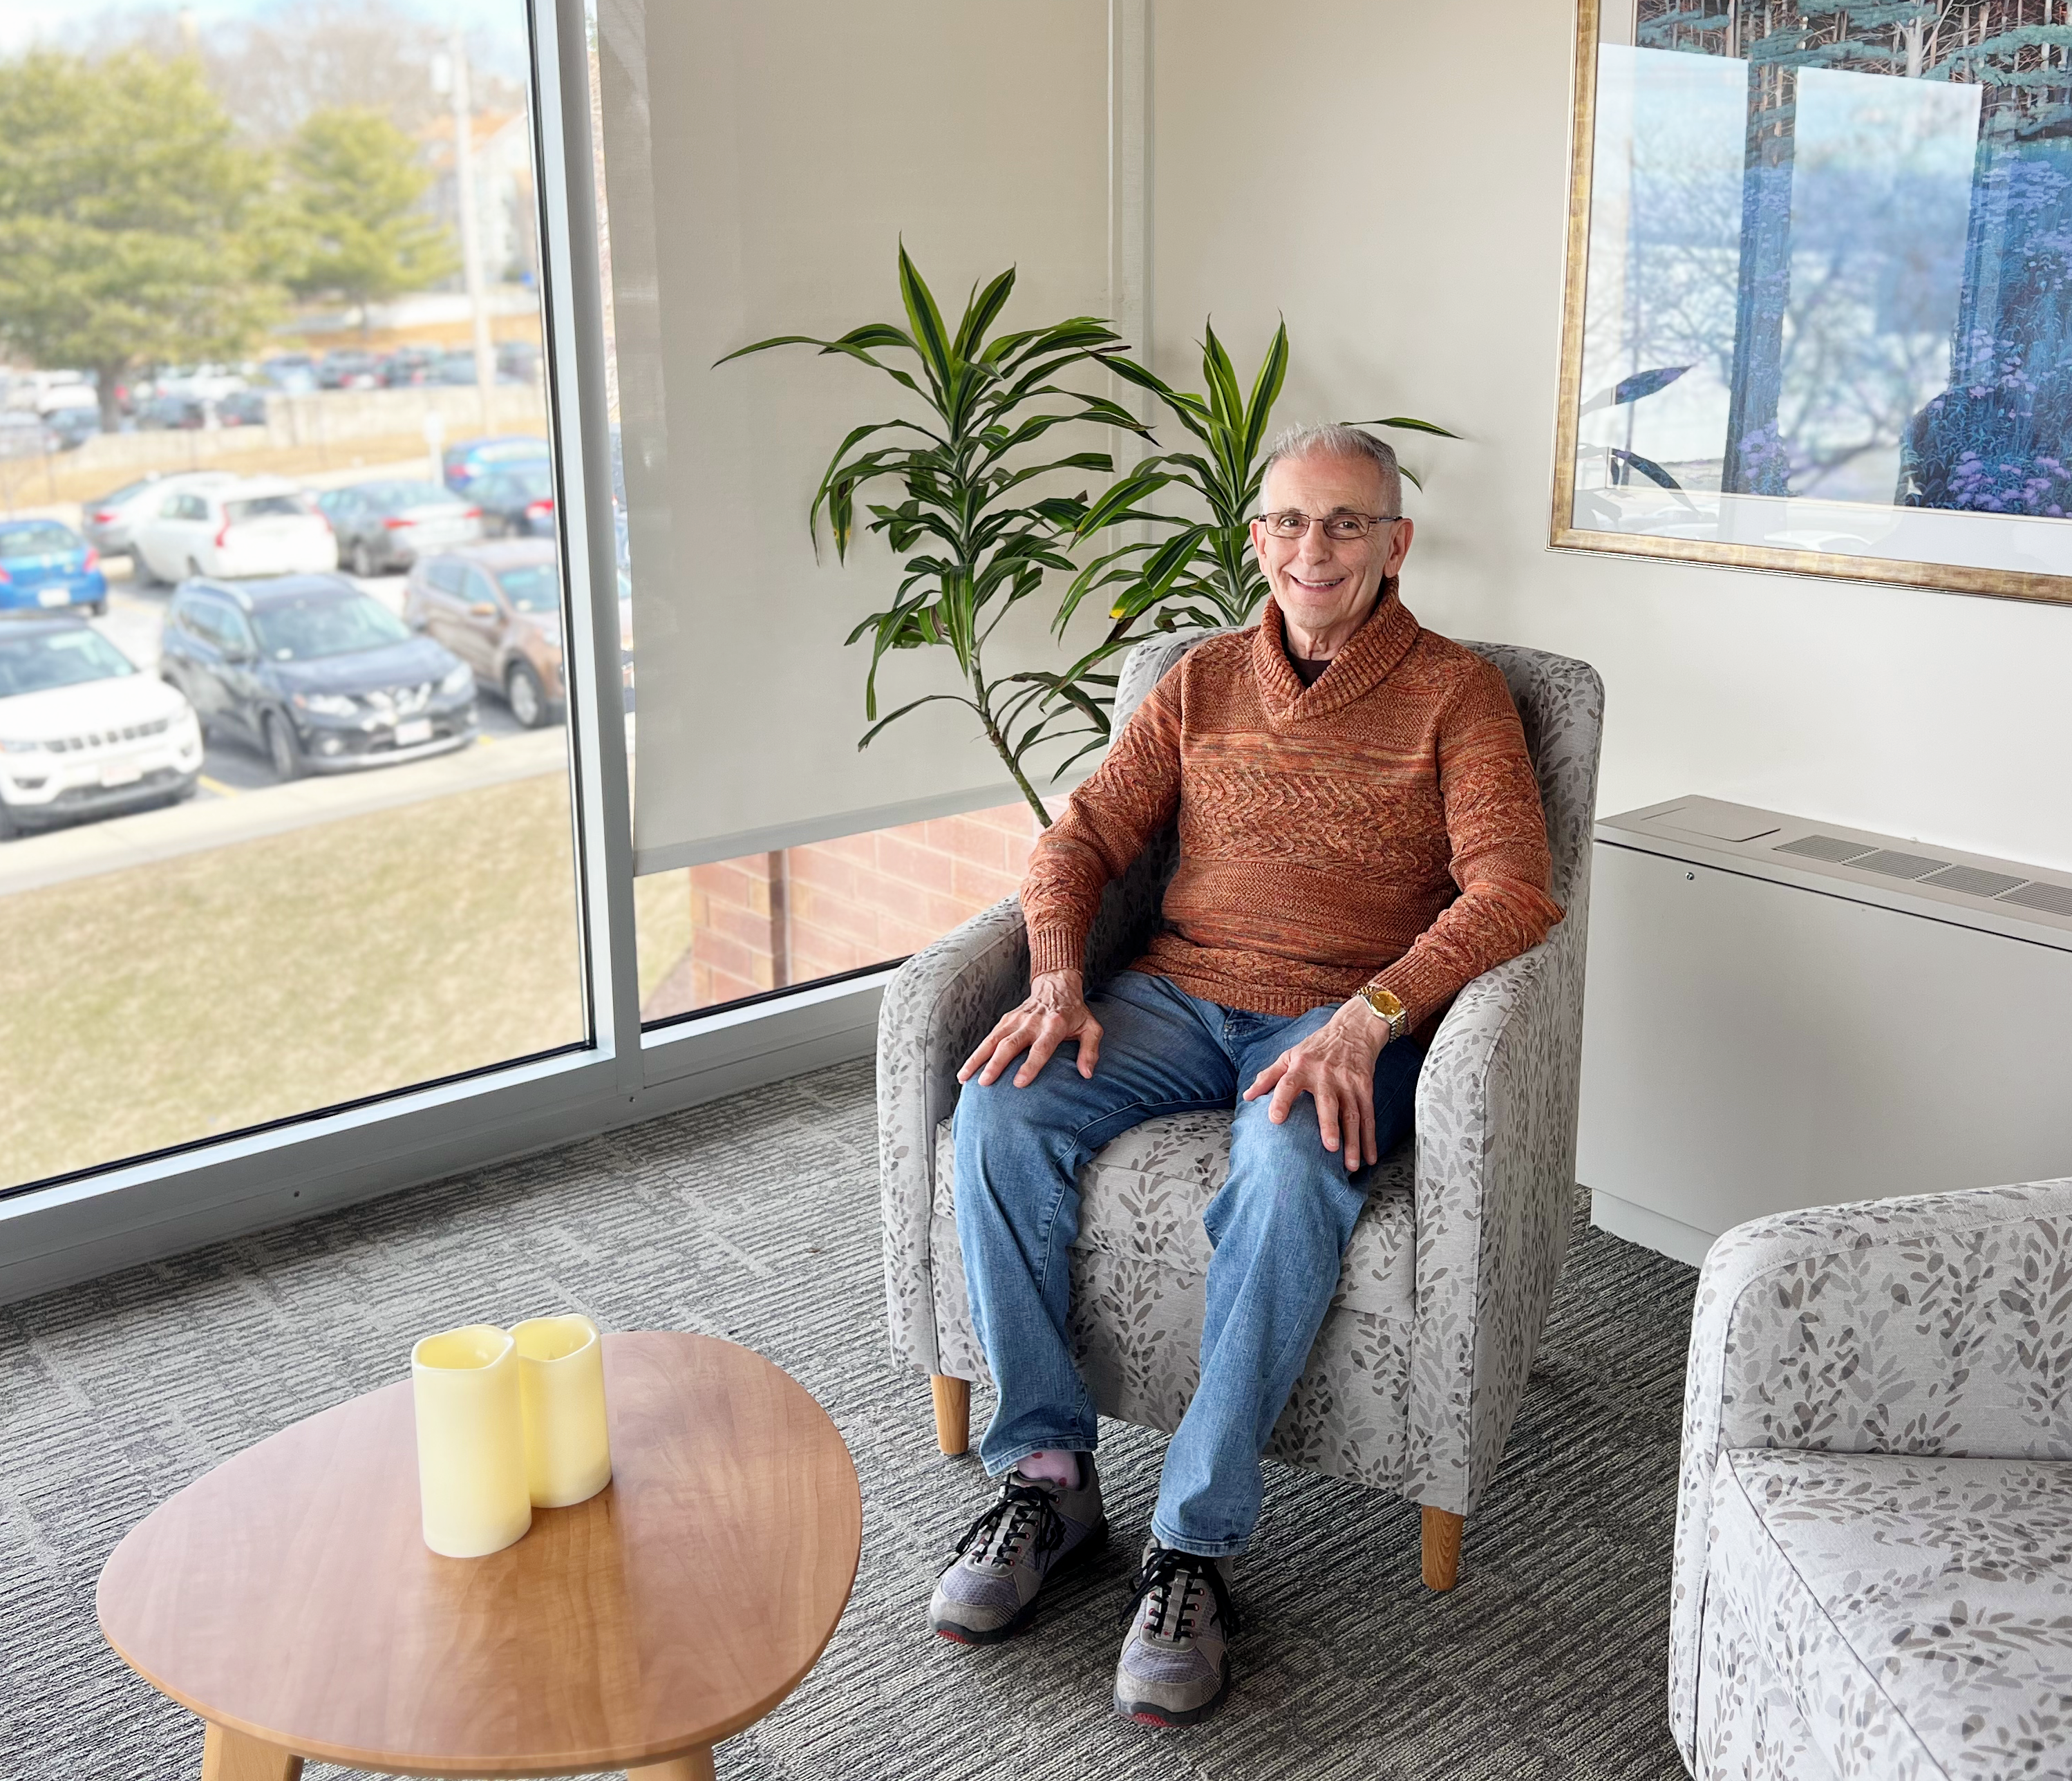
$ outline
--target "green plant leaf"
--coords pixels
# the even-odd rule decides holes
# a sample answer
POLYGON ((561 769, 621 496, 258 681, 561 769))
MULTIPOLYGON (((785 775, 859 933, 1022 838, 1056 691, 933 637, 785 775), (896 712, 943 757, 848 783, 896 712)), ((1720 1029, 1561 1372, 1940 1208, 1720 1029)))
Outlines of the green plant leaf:
POLYGON ((1359 426, 1380 426, 1419 431, 1443 438, 1457 438, 1462 437, 1434 423, 1406 416, 1399 416, 1343 424, 1359 426))
POLYGON ((929 289, 901 243, 898 252, 898 275, 902 296, 919 353, 939 388, 946 395, 952 380, 955 357, 939 308, 929 289))
POLYGON ((956 356, 968 360, 976 359, 980 343, 1010 296, 1016 281, 1016 269, 1012 266, 996 276, 980 294, 975 286, 973 297, 969 300, 952 348, 956 356))
POLYGON ((1280 324, 1256 380, 1245 417, 1244 455, 1247 464, 1259 453, 1272 411, 1284 384, 1289 353, 1285 321, 1280 324))

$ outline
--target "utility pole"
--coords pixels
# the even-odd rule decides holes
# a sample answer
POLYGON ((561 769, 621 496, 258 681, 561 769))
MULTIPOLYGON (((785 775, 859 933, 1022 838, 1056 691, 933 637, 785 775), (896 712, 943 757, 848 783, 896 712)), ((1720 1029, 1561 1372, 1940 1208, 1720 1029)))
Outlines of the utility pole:
POLYGON ((454 128, 454 162, 458 224, 462 241, 464 282, 471 314, 473 350, 483 428, 489 430, 491 391, 495 378, 495 360, 487 302, 474 174, 471 83, 462 23, 456 18, 450 32, 450 88, 454 128))

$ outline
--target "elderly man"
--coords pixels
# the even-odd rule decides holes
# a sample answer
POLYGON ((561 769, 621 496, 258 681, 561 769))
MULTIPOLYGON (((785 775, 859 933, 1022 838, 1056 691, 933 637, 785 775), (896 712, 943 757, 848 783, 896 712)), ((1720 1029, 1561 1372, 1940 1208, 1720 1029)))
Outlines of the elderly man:
POLYGON ((967 1532, 930 1606, 933 1630, 960 1643, 994 1643, 1028 1624, 1043 1586, 1100 1547, 1107 1531, 1095 1460, 1097 1414, 1070 1354, 1067 1255, 1078 1229, 1077 1170, 1119 1133, 1161 1114, 1235 1107, 1229 1175, 1203 1215, 1211 1245, 1198 1387, 1167 1452, 1115 1683, 1118 1711, 1157 1725, 1196 1723, 1226 1698, 1235 1616, 1225 1566, 1247 1548, 1261 1510, 1260 1454, 1315 1340, 1364 1197, 1367 1172, 1409 1129, 1423 1046, 1451 997, 1477 976, 1540 941, 1556 920, 1543 811, 1519 720, 1502 676, 1473 653, 1421 627, 1399 599, 1396 578, 1412 541, 1392 448, 1358 430, 1332 426, 1284 435, 1270 458, 1251 539, 1271 589, 1260 624, 1197 646, 1157 685, 1035 849, 1021 895, 1030 943, 1032 988, 964 1063, 954 1134, 956 1215, 974 1323, 998 1392, 979 1453, 1000 1493, 967 1532), (1177 812, 1182 855, 1147 952, 1092 995, 1082 979, 1086 939, 1104 887, 1177 812))

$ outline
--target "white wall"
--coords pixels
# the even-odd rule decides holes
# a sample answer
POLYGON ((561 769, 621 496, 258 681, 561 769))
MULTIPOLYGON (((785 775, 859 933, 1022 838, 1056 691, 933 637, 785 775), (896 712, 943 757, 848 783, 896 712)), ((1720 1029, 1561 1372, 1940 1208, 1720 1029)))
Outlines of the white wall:
POLYGON ((1400 412, 1433 418, 1467 438, 1406 446, 1429 491, 1407 503, 1420 529, 1404 579, 1406 603, 1429 626, 1456 635, 1519 641, 1587 658, 1605 677, 1609 704, 1600 808, 1609 813, 1692 792, 2072 870, 2072 608, 1548 550, 1547 542, 1563 276, 1572 10, 1558 1, 1288 0, 1267 14, 1241 0, 1152 0, 1151 333, 1161 372, 1194 389, 1205 312, 1248 372, 1285 311, 1293 355, 1281 419, 1358 419, 1400 412))

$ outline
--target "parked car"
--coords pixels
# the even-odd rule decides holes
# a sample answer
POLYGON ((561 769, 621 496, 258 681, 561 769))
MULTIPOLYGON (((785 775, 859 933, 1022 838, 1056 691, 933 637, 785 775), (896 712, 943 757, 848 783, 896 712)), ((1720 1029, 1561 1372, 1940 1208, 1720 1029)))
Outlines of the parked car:
POLYGON ((194 710, 181 692, 143 673, 106 638, 78 619, 54 617, 0 625, 0 840, 32 829, 158 804, 169 804, 193 795, 202 760, 203 741, 194 710))
POLYGON ((61 451, 78 449, 88 438, 97 436, 102 430, 101 417, 97 408, 72 408, 56 409, 45 417, 46 430, 55 449, 61 451))
POLYGON ((181 394, 159 394, 146 398, 138 405, 134 419, 139 430, 198 430, 206 426, 207 409, 201 397, 181 394))
POLYGON ((482 509, 430 480, 381 480, 327 492, 316 496, 316 504, 329 521, 336 537, 338 553, 356 576, 368 577, 405 569, 424 552, 472 542, 484 535, 482 509))
POLYGON ((270 385, 289 393, 306 393, 318 388, 318 362, 306 352, 275 355, 261 362, 258 370, 270 385))
POLYGON ((326 352, 318 364, 318 381, 320 387, 327 389, 367 389, 376 386, 376 359, 371 353, 356 349, 337 349, 326 352))
POLYGON ((133 557, 144 578, 171 582, 187 576, 248 577, 327 572, 337 568, 337 542, 328 521, 298 486, 282 477, 239 477, 207 487, 179 489, 167 494, 134 529, 133 557))
POLYGON ((499 380, 536 383, 541 380, 541 356, 539 348, 530 341, 516 340, 497 343, 495 352, 499 380))
POLYGON ((99 566, 99 553, 68 526, 52 520, 28 520, 0 523, 0 610, 42 611, 84 606, 97 617, 107 610, 107 582, 99 566))
POLYGON ((40 456, 48 450, 49 437, 44 421, 32 409, 23 408, 0 409, 0 459, 40 456))
POLYGON ((553 536, 555 529, 555 498, 551 467, 543 462, 492 472, 477 479, 471 487, 469 497, 480 507, 483 535, 492 537, 553 536))
POLYGON ((234 473, 223 471, 149 475, 83 504, 84 529, 87 540, 105 557, 132 552, 134 529, 172 492, 224 485, 237 480, 234 473))
POLYGON ((265 426, 268 420, 265 394, 261 391, 249 389, 231 393, 219 400, 215 405, 217 422, 220 426, 265 426))
MULTIPOLYGON (((445 352, 432 368, 428 381, 450 385, 476 385, 479 378, 472 349, 458 349, 445 352)), ((500 360, 493 368, 493 381, 499 383, 517 383, 526 380, 516 372, 507 369, 500 360)))
POLYGON ((555 544, 544 540, 513 540, 426 557, 413 570, 405 590, 405 622, 439 642, 469 664, 478 683, 500 692, 520 722, 529 729, 557 719, 566 705, 562 668, 561 587, 555 544))
POLYGON ((385 355, 376 362, 376 371, 379 380, 384 387, 416 386, 434 380, 434 373, 443 355, 440 348, 405 346, 385 355))
POLYGON ((470 665, 431 638, 415 635, 387 608, 338 575, 289 575, 238 584, 207 577, 184 582, 173 598, 161 640, 160 673, 185 693, 208 729, 246 739, 265 751, 280 779, 393 763, 465 747, 478 734, 475 681, 470 665))
POLYGON ((204 402, 218 401, 248 387, 243 374, 222 364, 206 364, 195 366, 180 366, 159 371, 151 380, 150 393, 154 397, 178 396, 204 402))
POLYGON ((533 435, 505 435, 460 442, 447 447, 442 455, 443 477, 448 487, 464 494, 471 494, 473 481, 486 474, 526 463, 545 463, 550 461, 547 440, 533 435))

